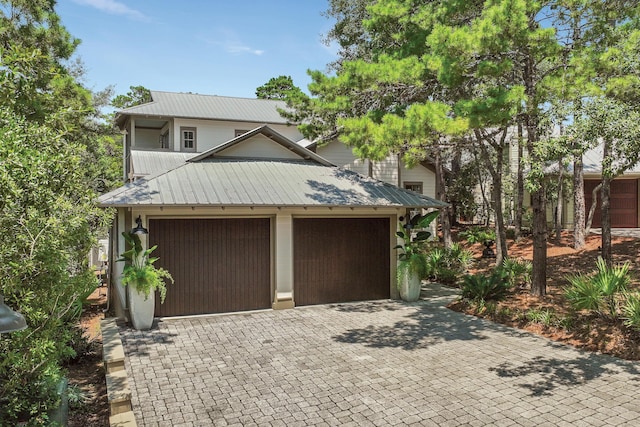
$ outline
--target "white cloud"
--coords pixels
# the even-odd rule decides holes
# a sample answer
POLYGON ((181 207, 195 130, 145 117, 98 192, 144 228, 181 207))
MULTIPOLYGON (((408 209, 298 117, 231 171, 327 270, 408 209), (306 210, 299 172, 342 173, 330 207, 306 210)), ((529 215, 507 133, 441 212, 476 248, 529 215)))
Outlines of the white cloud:
POLYGON ((248 53, 260 56, 264 53, 264 50, 254 49, 250 48, 250 47, 234 43, 223 43, 222 45, 227 52, 238 55, 244 53, 248 53))
POLYGON ((130 8, 123 3, 113 0, 72 0, 75 2, 82 5, 90 6, 107 13, 115 15, 123 15, 136 20, 144 21, 148 21, 151 19, 141 12, 130 8))
POLYGON ((222 47, 227 52, 234 55, 240 55, 246 53, 259 56, 265 53, 265 50, 252 48, 242 43, 233 31, 226 29, 219 29, 218 32, 221 36, 213 40, 209 37, 203 38, 206 43, 213 45, 222 47))

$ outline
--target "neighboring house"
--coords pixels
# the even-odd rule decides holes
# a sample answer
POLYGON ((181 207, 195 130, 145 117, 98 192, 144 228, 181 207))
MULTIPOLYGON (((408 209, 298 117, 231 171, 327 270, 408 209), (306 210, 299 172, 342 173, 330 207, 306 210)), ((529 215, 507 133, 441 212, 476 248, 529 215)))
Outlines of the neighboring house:
MULTIPOLYGON (((330 161, 308 149, 295 128, 287 126, 274 110, 278 103, 270 101, 152 92, 153 102, 124 110, 117 116, 117 123, 125 131, 125 161, 128 184, 100 197, 100 205, 118 209, 112 233, 113 261, 125 248, 121 233, 130 230, 139 215, 149 232, 143 243, 157 246, 158 265, 170 270, 177 283, 168 287, 166 303, 156 305, 156 316, 202 314, 397 297, 395 279, 396 272, 395 233, 399 217, 409 209, 438 208, 444 204, 431 198, 336 166, 330 161)), ((117 312, 121 317, 127 304, 125 294, 120 286, 115 286, 117 312)), ((113 279, 118 283, 123 263, 113 263, 113 279)))
MULTIPOLYGON (((640 199, 638 181, 640 178, 640 164, 637 164, 615 179, 611 183, 610 207, 611 221, 612 228, 636 228, 640 225, 639 208, 640 199)), ((583 158, 584 168, 585 200, 587 215, 592 202, 592 190, 601 182, 602 176, 602 146, 586 152, 583 158)), ((598 204, 594 217, 592 226, 597 228, 601 227, 601 201, 598 194, 598 204)))
POLYGON ((356 158, 353 154, 352 149, 337 139, 333 139, 329 142, 319 146, 315 143, 311 143, 305 140, 299 142, 302 144, 307 143, 306 147, 319 154, 333 163, 342 167, 398 186, 413 191, 435 198, 436 194, 436 176, 434 166, 428 161, 424 161, 412 168, 406 168, 399 155, 391 155, 382 161, 375 162, 356 158))
MULTIPOLYGON (((640 162, 613 180, 611 184, 611 195, 610 200, 611 224, 612 228, 638 228, 640 223, 640 187, 637 183, 640 179, 640 162)), ((602 146, 587 151, 583 156, 584 170, 583 168, 586 215, 587 216, 593 200, 592 191, 602 181, 602 146)), ((573 229, 574 213, 573 192, 566 197, 563 204, 562 226, 567 228, 573 229)), ((509 152, 511 173, 515 174, 517 166, 517 143, 515 140, 511 145, 509 152)), ((598 192, 598 201, 594 215, 592 227, 601 228, 601 200, 598 192)), ((566 187, 572 188, 573 172, 573 165, 571 162, 565 172, 566 187)), ((553 224, 555 203, 547 203, 547 216, 549 224, 553 224)), ((547 170, 550 175, 559 173, 557 165, 551 165, 547 170)), ((530 207, 530 199, 529 194, 525 192, 525 208, 530 207)))

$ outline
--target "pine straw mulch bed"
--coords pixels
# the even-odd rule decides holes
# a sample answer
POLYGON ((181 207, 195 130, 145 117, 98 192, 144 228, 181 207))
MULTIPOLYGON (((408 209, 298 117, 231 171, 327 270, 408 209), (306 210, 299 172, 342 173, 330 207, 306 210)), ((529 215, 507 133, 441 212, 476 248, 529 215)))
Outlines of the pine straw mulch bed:
POLYGON ((76 407, 70 405, 68 427, 109 427, 109 408, 107 396, 105 373, 102 358, 102 337, 100 327, 100 322, 104 317, 103 311, 106 306, 106 302, 105 289, 103 288, 95 291, 88 299, 88 305, 85 309, 80 320, 80 326, 84 329, 84 333, 90 344, 88 351, 67 367, 67 377, 69 381, 69 385, 78 387, 84 396, 84 402, 76 407))
MULTIPOLYGON (((497 302, 495 306, 481 307, 462 300, 455 301, 448 306, 452 310, 488 319, 508 326, 526 330, 533 333, 589 351, 607 354, 626 360, 640 360, 640 332, 628 329, 620 320, 607 319, 594 315, 581 312, 577 313, 573 312, 564 296, 564 289, 568 284, 566 276, 578 273, 590 273, 596 269, 596 261, 600 251, 601 236, 592 234, 588 236, 585 248, 579 251, 572 249, 572 236, 568 233, 564 233, 560 244, 555 244, 552 237, 548 245, 547 274, 547 295, 543 297, 535 297, 530 294, 529 289, 521 288, 516 289, 503 301, 497 302), (552 312, 551 321, 541 322, 531 322, 526 313, 532 314, 532 310, 537 313, 552 312)), ((638 268, 640 239, 612 236, 614 263, 630 262, 632 279, 631 288, 640 289, 640 272, 638 268)), ((509 241, 508 250, 510 257, 532 260, 532 246, 530 238, 524 238, 517 242, 509 241)), ((482 245, 474 245, 469 247, 474 254, 475 261, 470 273, 487 272, 495 266, 492 260, 481 259, 482 245)))

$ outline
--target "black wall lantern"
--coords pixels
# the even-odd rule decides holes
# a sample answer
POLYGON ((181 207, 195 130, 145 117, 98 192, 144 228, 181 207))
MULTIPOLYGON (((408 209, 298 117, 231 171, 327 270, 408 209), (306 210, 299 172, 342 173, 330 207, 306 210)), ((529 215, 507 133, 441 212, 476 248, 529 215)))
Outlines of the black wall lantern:
POLYGON ((132 229, 130 233, 133 234, 140 235, 144 235, 148 234, 148 230, 142 226, 142 220, 140 214, 136 220, 135 220, 137 225, 136 227, 132 229))

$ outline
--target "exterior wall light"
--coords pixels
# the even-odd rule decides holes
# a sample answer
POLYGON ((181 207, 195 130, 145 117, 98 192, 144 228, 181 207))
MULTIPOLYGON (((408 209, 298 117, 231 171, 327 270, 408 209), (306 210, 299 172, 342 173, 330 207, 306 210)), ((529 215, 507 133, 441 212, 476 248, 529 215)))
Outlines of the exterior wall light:
POLYGON ((0 295, 0 334, 3 333, 14 332, 26 329, 27 325, 25 319, 22 314, 13 310, 4 304, 4 296, 0 295))
POLYGON ((130 234, 143 235, 148 234, 148 230, 142 226, 142 220, 140 214, 136 220, 135 219, 137 226, 131 230, 130 234))

